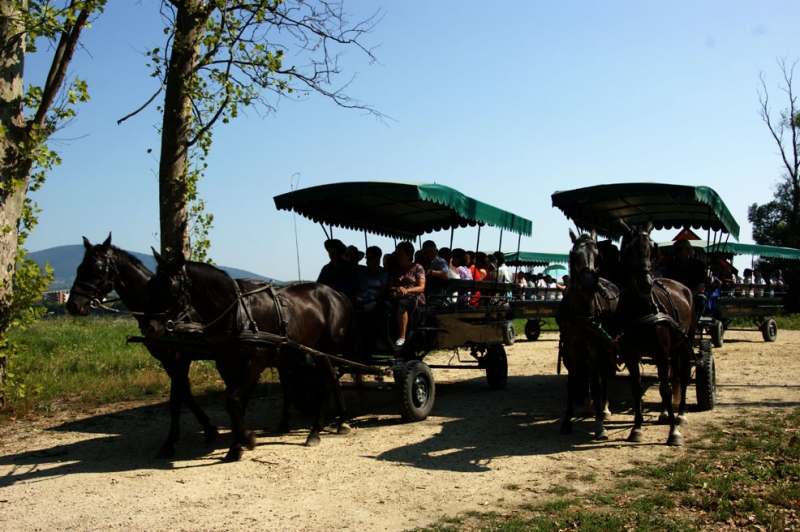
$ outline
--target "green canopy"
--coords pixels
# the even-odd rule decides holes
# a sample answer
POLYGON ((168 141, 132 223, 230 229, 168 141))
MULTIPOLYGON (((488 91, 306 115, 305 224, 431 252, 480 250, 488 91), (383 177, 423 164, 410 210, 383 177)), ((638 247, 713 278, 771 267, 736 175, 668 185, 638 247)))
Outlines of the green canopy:
POLYGON ((569 254, 564 254, 529 252, 513 252, 504 254, 506 264, 513 266, 547 266, 553 263, 558 263, 569 264, 569 254))
POLYGON ((706 253, 717 253, 737 255, 748 255, 772 258, 776 258, 794 260, 800 260, 800 249, 773 246, 750 244, 727 242, 729 243, 721 243, 711 244, 705 247, 706 253))
POLYGON ((532 221, 476 200, 444 185, 395 182, 370 181, 337 183, 307 188, 274 197, 276 209, 294 211, 316 222, 337 227, 365 231, 380 235, 405 239, 410 239, 426 233, 458 227, 487 225, 510 231, 516 234, 530 236, 532 231, 532 221))
POLYGON ((641 225, 651 220, 656 229, 666 229, 690 227, 726 232, 738 240, 739 226, 718 194, 710 187, 675 185, 652 183, 622 183, 599 185, 566 191, 559 191, 551 195, 553 206, 558 208, 582 230, 596 229, 600 235, 615 239, 621 238, 621 230, 616 220, 622 219, 627 225, 641 225))

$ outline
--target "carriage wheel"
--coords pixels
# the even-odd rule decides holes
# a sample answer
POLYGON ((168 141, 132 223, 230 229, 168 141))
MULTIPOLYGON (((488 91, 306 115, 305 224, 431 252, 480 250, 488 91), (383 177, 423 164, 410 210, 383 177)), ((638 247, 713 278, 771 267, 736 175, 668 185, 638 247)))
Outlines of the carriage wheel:
POLYGON ((695 383, 698 408, 702 411, 706 411, 714 409, 716 398, 716 382, 715 365, 710 340, 702 340, 700 348, 700 360, 696 368, 696 381, 695 383))
POLYGON ((434 378, 430 369, 424 362, 417 360, 412 360, 405 363, 401 369, 395 373, 396 389, 396 398, 401 416, 404 421, 421 421, 426 419, 432 410, 435 394, 434 378))
POLYGON ((777 328, 777 324, 774 319, 770 318, 761 323, 760 327, 764 341, 769 342, 774 342, 776 341, 778 329, 777 328))
POLYGON ((538 319, 531 319, 526 322, 525 329, 525 335, 529 341, 535 341, 539 338, 541 331, 541 325, 538 319))
POLYGON ((513 321, 508 321, 503 331, 503 338, 504 344, 510 346, 515 343, 515 339, 516 333, 513 321))
POLYGON ((508 369, 507 357, 504 347, 498 344, 489 345, 485 358, 486 375, 489 387, 494 390, 504 389, 507 383, 508 369))
POLYGON ((712 323, 709 331, 710 335, 711 341, 714 347, 718 348, 722 347, 724 342, 723 338, 725 330, 723 324, 720 320, 715 319, 712 323))

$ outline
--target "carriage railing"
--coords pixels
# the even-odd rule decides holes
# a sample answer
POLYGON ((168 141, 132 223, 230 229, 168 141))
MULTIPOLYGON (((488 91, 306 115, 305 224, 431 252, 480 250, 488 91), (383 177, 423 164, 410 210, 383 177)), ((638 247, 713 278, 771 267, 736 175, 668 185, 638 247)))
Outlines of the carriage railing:
POLYGON ((767 284, 741 283, 724 283, 721 289, 721 297, 752 298, 777 298, 782 299, 786 293, 784 287, 778 287, 767 284))
POLYGON ((500 307, 507 308, 516 288, 516 284, 491 281, 480 281, 456 279, 450 279, 447 284, 445 295, 426 295, 426 307, 429 312, 434 312, 440 310, 452 311, 456 312, 461 311, 489 310, 500 307), (469 300, 471 304, 459 305, 459 301, 469 300), (476 292, 481 294, 476 298, 476 292))

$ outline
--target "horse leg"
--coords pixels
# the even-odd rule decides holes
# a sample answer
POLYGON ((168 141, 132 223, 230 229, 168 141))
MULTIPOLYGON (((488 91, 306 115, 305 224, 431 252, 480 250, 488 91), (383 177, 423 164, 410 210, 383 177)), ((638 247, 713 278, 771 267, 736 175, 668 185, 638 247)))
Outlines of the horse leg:
POLYGON ((227 461, 236 461, 241 458, 244 448, 251 450, 255 447, 255 438, 252 432, 246 426, 244 419, 244 410, 245 398, 257 382, 265 366, 266 354, 259 357, 247 357, 248 362, 242 363, 243 367, 229 372, 227 367, 224 372, 228 375, 223 377, 227 386, 226 409, 231 419, 234 442, 223 460, 227 461))
POLYGON ((283 370, 279 368, 278 370, 279 380, 281 385, 283 401, 281 419, 279 423, 277 431, 283 434, 288 434, 290 431, 290 416, 291 394, 290 387, 292 383, 290 381, 289 375, 285 369, 283 370))
POLYGON ((595 419, 596 429, 594 439, 599 440, 608 440, 608 434, 604 424, 604 408, 606 401, 605 380, 598 369, 592 372, 591 393, 595 408, 595 419))
POLYGON ((642 426, 643 424, 642 401, 642 392, 641 376, 638 361, 634 361, 631 363, 627 363, 631 380, 631 385, 634 415, 634 424, 626 441, 633 442, 641 442, 643 438, 642 426))
POLYGON ((691 371, 690 362, 693 353, 690 348, 680 350, 681 356, 679 357, 680 365, 676 373, 679 377, 678 382, 674 384, 676 389, 680 390, 680 396, 678 399, 678 412, 677 421, 679 426, 684 426, 688 425, 688 419, 686 415, 687 408, 686 405, 686 393, 691 371))
POLYGON ((661 360, 657 363, 659 383, 659 389, 663 404, 667 407, 667 412, 669 420, 670 431, 668 439, 666 443, 672 446, 679 446, 683 445, 683 439, 682 435, 678 429, 673 402, 673 392, 672 379, 677 377, 675 365, 670 355, 666 346, 661 360))
POLYGON ((208 416, 195 401, 191 391, 191 384, 189 380, 189 371, 192 360, 179 358, 176 363, 178 368, 176 372, 176 376, 173 379, 173 387, 176 378, 181 381, 181 386, 183 403, 187 406, 196 418, 203 428, 205 443, 211 443, 218 437, 219 433, 217 427, 212 424, 208 416))
MULTIPOLYGON (((175 452, 174 445, 179 440, 180 432, 181 394, 180 384, 180 379, 176 378, 174 371, 166 370, 171 378, 171 382, 169 402, 170 422, 170 427, 166 441, 162 444, 155 458, 170 458, 174 456, 175 452)), ((167 369, 166 363, 164 366, 167 369)))

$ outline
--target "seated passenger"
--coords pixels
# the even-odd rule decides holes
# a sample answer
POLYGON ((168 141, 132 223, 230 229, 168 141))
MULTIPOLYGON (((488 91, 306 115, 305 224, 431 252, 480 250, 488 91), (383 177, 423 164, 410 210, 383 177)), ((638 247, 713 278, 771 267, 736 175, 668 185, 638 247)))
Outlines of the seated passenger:
POLYGON ((762 276, 760 269, 755 269, 753 273, 753 284, 756 285, 754 292, 754 297, 764 297, 764 285, 766 285, 766 282, 762 276))
POLYGON ((690 289, 694 299, 696 314, 698 319, 704 315, 708 304, 705 293, 706 269, 704 263, 693 256, 693 248, 688 240, 677 240, 673 245, 673 249, 675 256, 667 265, 663 277, 680 282, 690 289))
POLYGON ((368 311, 374 310, 380 300, 385 298, 388 280, 388 273, 380 264, 382 254, 382 250, 376 246, 367 247, 366 256, 366 266, 359 266, 357 276, 357 298, 356 302, 357 308, 361 308, 368 311))
MULTIPOLYGON (((459 279, 464 280, 472 280, 472 276, 469 270, 465 265, 465 250, 461 248, 455 248, 452 252, 452 264, 456 269, 459 279)), ((468 290, 459 290, 456 299, 456 306, 459 308, 465 308, 469 306, 471 292, 468 290)))
POLYGON ((439 256, 437 246, 432 240, 424 241, 422 250, 424 258, 424 265, 426 282, 425 289, 426 303, 429 305, 441 306, 445 303, 445 299, 447 295, 447 282, 450 277, 450 268, 448 262, 439 256))
POLYGON ((357 246, 351 245, 346 248, 344 256, 347 261, 357 265, 364 257, 365 253, 358 250, 357 246))
POLYGON ((346 251, 346 247, 339 239, 330 239, 325 241, 325 249, 328 251, 330 262, 322 268, 318 277, 317 282, 331 287, 344 294, 353 302, 355 302, 356 296, 356 265, 345 260, 344 255, 346 251))
POLYGON ((425 289, 426 281, 425 272, 422 266, 412 261, 414 256, 414 247, 409 241, 398 243, 394 254, 397 268, 389 280, 389 292, 393 307, 397 314, 398 337, 395 344, 398 348, 405 344, 409 317, 409 313, 418 307, 425 304, 425 289))
POLYGON ((742 282, 744 295, 748 297, 754 297, 753 280, 753 274, 752 269, 746 268, 743 273, 743 278, 742 282))

